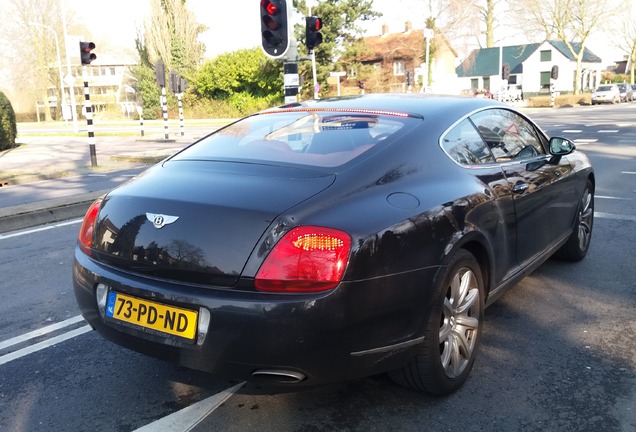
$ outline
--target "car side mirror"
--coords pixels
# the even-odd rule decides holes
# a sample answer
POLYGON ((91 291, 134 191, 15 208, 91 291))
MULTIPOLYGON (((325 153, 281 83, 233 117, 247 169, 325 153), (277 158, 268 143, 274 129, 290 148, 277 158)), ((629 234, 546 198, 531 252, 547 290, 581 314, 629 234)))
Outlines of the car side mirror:
POLYGON ((569 154, 573 152, 576 148, 573 142, 568 139, 560 137, 552 137, 549 141, 549 146, 550 154, 554 156, 564 156, 569 154))

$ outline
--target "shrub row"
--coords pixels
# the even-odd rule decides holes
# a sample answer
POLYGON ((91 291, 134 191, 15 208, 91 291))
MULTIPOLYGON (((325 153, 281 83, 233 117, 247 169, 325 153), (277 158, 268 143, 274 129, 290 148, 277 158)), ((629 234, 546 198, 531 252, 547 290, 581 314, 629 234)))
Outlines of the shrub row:
POLYGON ((16 116, 12 106, 9 100, 4 93, 0 91, 0 151, 14 147, 17 134, 16 116))

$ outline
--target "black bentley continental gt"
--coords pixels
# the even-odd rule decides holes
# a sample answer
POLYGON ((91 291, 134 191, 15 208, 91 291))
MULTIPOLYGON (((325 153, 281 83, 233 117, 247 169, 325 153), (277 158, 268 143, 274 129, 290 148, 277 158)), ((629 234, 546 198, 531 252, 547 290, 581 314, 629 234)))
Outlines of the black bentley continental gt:
POLYGON ((486 99, 421 95, 371 95, 291 103, 241 119, 199 140, 93 203, 83 220, 75 253, 74 290, 83 317, 105 338, 130 349, 199 370, 243 380, 259 378, 276 385, 305 386, 342 381, 386 372, 399 384, 438 394, 452 393, 466 381, 478 352, 485 307, 553 255, 575 262, 584 258, 589 248, 593 224, 595 177, 589 160, 568 139, 547 136, 529 118, 507 105, 486 99))

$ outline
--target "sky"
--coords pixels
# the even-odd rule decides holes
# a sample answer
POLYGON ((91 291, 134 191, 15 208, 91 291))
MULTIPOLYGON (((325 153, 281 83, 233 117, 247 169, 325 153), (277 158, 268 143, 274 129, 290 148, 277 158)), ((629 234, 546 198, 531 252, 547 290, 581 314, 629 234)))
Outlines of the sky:
MULTIPOLYGON (((229 1, 207 0, 188 0, 187 5, 194 13, 198 21, 209 29, 201 35, 200 40, 207 46, 206 57, 210 58, 222 53, 235 51, 239 49, 260 46, 260 20, 258 6, 260 0, 235 0, 229 1)), ((106 2, 99 0, 61 0, 66 1, 68 9, 74 9, 77 15, 85 17, 84 21, 88 24, 93 33, 93 37, 107 37, 112 46, 119 46, 133 50, 137 30, 149 14, 148 0, 110 0, 106 2)), ((367 35, 376 35, 381 34, 382 25, 387 23, 391 33, 402 31, 406 21, 412 21, 414 30, 422 28, 426 13, 424 0, 373 0, 375 10, 381 12, 383 16, 366 25, 367 35)), ((605 66, 623 58, 621 52, 612 48, 606 37, 596 36, 587 44, 593 52, 603 59, 605 66)), ((512 40, 509 44, 525 43, 524 41, 512 40)), ((300 21, 303 17, 295 17, 300 21)))

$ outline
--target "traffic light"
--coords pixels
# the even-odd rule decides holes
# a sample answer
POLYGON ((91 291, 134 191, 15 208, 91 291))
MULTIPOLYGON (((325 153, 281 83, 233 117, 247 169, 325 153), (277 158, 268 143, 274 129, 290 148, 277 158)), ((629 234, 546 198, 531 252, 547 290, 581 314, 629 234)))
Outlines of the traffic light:
POLYGON ((308 50, 311 51, 322 42, 322 34, 319 32, 322 28, 322 20, 314 15, 310 17, 306 17, 306 40, 306 45, 308 50))
POLYGON ((560 68, 556 65, 553 65, 551 69, 551 79, 555 79, 554 80, 558 79, 559 69, 560 68))
POLYGON ((508 80, 510 77, 510 65, 506 63, 502 65, 501 78, 504 80, 508 80))
POLYGON ((82 65, 88 65, 97 58, 95 54, 90 52, 95 48, 95 44, 92 42, 86 42, 80 41, 80 56, 82 65))
POLYGON ((165 66, 162 60, 158 60, 155 64, 155 72, 156 82, 159 87, 165 87, 166 83, 165 72, 165 66))
POLYGON ((289 48, 291 36, 288 27, 288 15, 287 0, 261 0, 260 4, 261 22, 262 48, 267 56, 274 58, 281 58, 286 54, 289 48))
POLYGON ((180 78, 179 83, 179 93, 184 93, 188 86, 188 82, 186 79, 182 78, 180 78))
POLYGON ((179 73, 175 71, 171 71, 169 75, 170 87, 173 94, 177 94, 181 92, 179 92, 180 77, 179 73))

